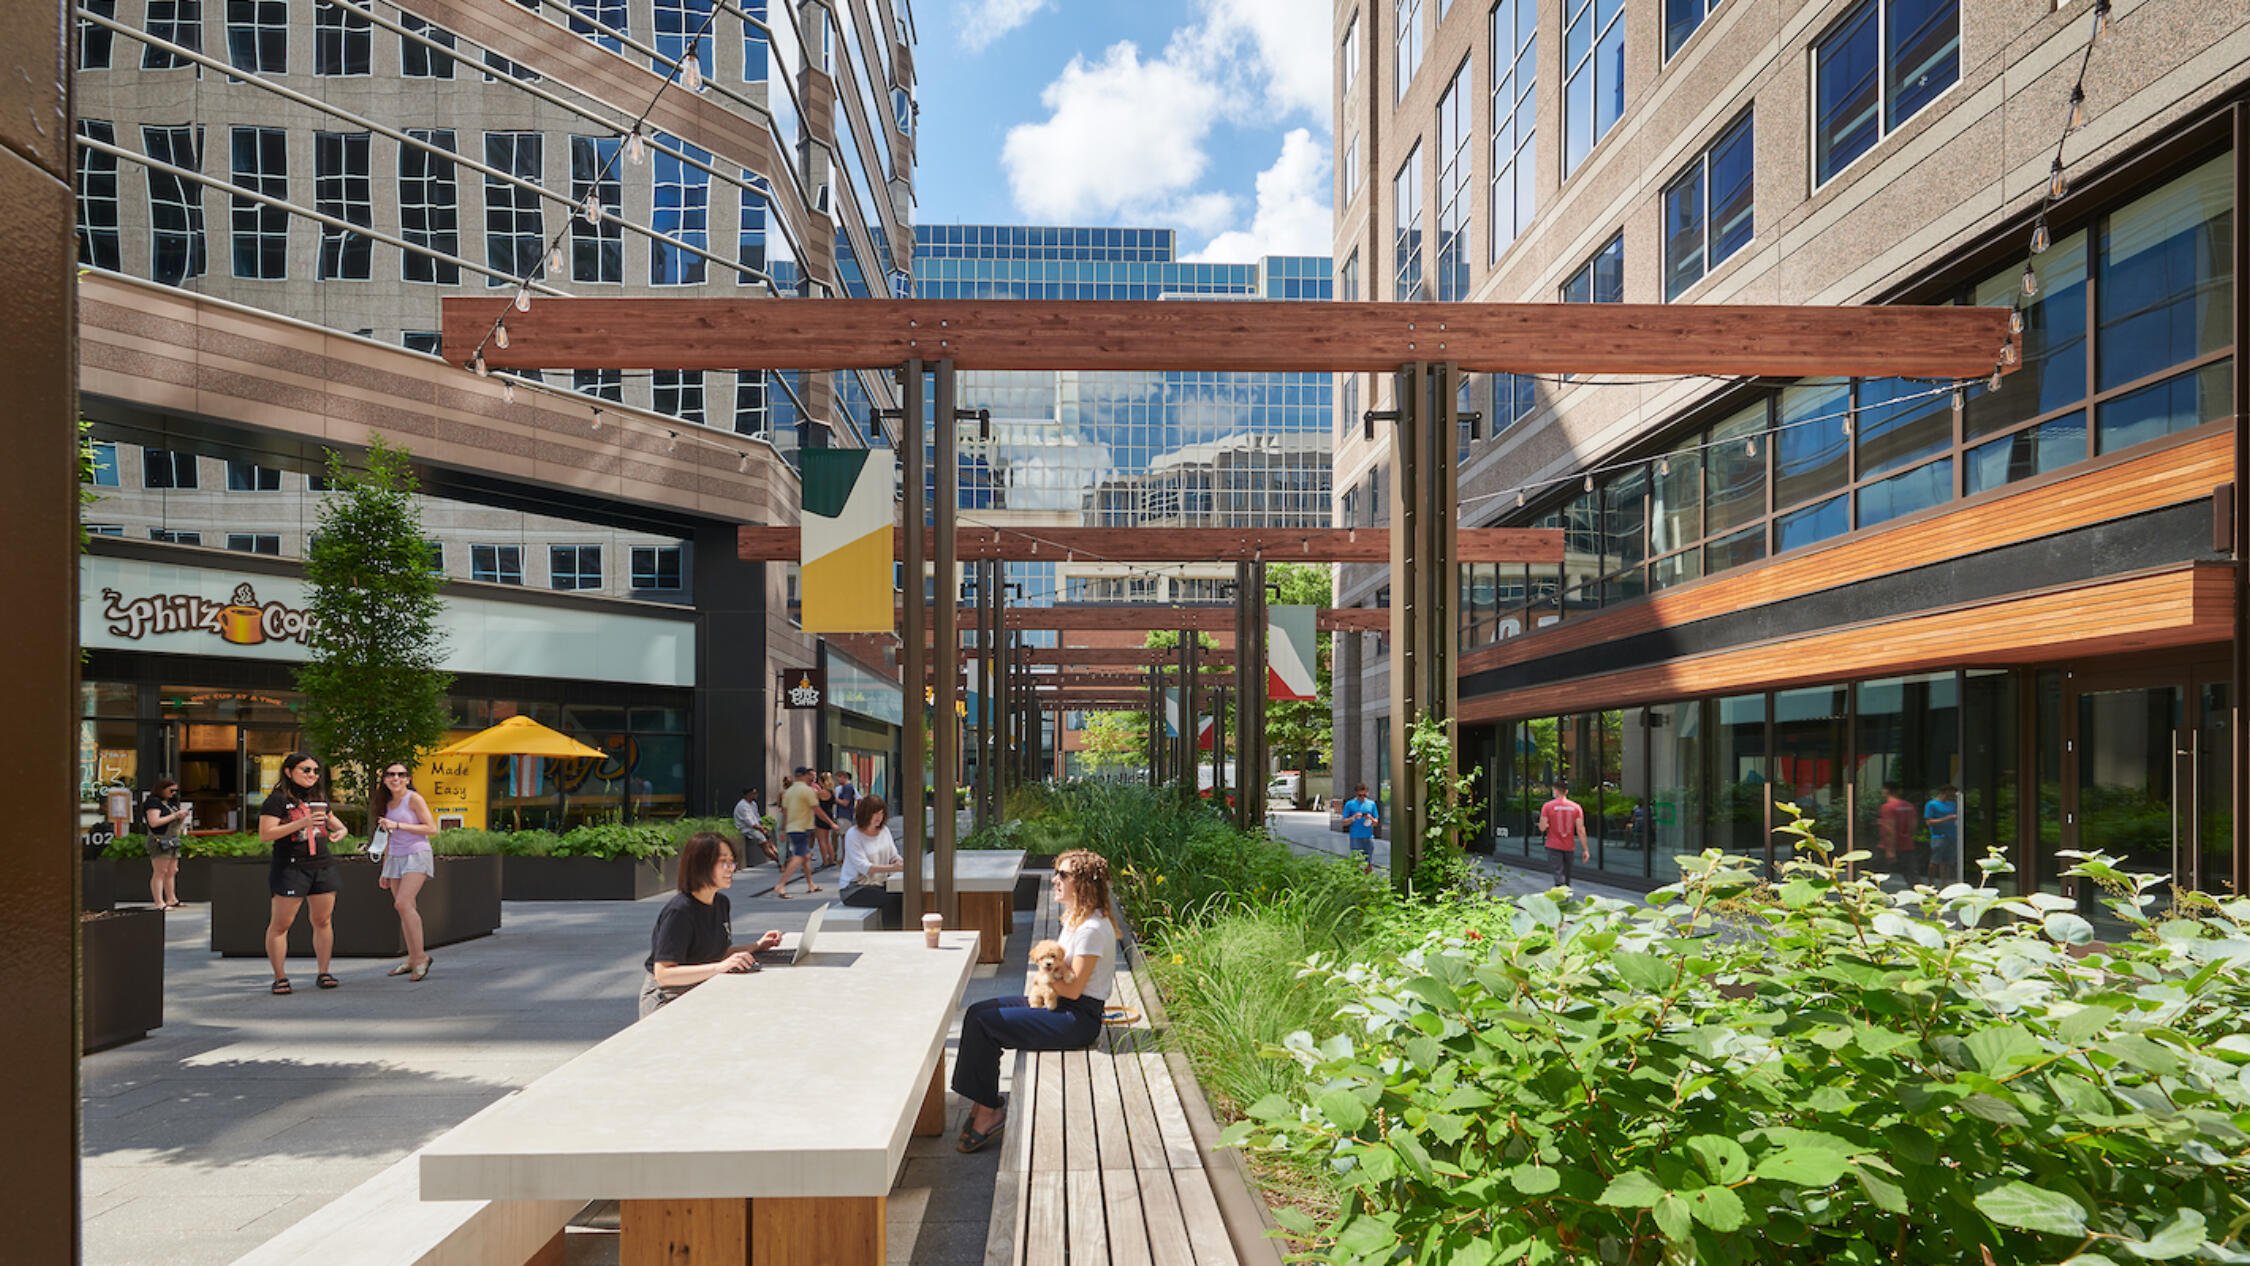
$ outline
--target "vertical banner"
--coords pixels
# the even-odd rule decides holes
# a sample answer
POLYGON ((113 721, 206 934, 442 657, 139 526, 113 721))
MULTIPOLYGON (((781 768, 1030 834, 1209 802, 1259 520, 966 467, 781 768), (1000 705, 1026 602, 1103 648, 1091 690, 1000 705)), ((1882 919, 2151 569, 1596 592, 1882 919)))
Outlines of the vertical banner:
POLYGON ((894 628, 893 557, 895 458, 889 450, 809 448, 800 452, 802 483, 800 624, 807 633, 889 632, 894 628))
POLYGON ((1268 610, 1267 647, 1268 699, 1289 701, 1310 701, 1317 697, 1317 659, 1316 608, 1309 606, 1270 606, 1268 610))

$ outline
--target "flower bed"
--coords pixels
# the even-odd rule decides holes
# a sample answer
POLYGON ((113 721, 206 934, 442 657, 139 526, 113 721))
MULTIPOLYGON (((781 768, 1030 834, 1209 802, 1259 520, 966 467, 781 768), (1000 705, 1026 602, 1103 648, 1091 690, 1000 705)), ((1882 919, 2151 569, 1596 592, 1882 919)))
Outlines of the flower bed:
POLYGON ((82 914, 80 928, 81 1049, 88 1053, 138 1039, 163 1024, 164 913, 153 909, 82 914))

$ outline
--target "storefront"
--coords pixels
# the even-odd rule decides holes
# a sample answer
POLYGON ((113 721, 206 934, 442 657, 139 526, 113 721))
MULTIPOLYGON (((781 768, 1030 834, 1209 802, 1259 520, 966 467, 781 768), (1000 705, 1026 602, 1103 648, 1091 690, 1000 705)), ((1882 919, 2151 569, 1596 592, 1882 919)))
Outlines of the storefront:
MULTIPOLYGON (((291 562, 119 540, 97 540, 81 565, 81 641, 88 651, 82 690, 80 798, 88 825, 101 816, 103 790, 121 781, 138 793, 164 772, 176 775, 201 831, 242 830, 279 776, 284 757, 303 742, 294 676, 309 637, 305 586, 291 562)), ((527 715, 609 753, 603 761, 490 760, 481 774, 488 821, 502 827, 565 827, 585 822, 680 816, 688 807, 696 629, 691 613, 649 604, 453 582, 444 589, 445 667, 456 674, 449 697, 455 733, 466 734, 514 715, 527 715)))
POLYGON ((823 653, 828 693, 822 716, 822 769, 838 772, 849 769, 861 791, 895 800, 895 776, 902 753, 903 705, 899 683, 831 649, 823 653))

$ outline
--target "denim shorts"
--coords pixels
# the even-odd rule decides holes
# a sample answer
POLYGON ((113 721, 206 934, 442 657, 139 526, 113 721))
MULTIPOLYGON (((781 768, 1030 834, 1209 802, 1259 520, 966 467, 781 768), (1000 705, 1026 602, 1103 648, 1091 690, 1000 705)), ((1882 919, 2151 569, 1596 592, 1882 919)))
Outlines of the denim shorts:
POLYGON ((787 833, 791 856, 805 858, 810 856, 812 849, 810 831, 792 831, 787 833))

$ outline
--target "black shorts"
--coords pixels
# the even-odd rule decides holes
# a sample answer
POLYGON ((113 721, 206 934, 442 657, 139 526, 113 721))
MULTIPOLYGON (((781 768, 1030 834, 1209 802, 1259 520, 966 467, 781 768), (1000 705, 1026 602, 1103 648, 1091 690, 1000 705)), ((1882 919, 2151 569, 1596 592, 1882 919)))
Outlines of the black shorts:
POLYGON ((273 896, 296 898, 333 893, 338 890, 337 867, 333 861, 312 862, 300 859, 288 861, 277 860, 272 863, 269 874, 269 887, 273 896))

